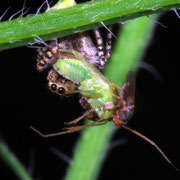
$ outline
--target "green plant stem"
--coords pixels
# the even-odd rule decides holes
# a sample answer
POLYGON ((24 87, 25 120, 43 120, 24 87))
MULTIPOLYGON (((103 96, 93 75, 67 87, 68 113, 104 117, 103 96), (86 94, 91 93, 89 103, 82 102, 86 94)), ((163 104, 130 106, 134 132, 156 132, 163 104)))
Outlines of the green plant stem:
POLYGON ((26 17, 24 17, 0 23, 0 50, 2 50, 19 46, 26 45, 29 43, 37 42, 40 38, 45 41, 53 38, 60 37, 67 35, 72 34, 76 32, 92 29, 95 27, 102 26, 101 22, 104 22, 106 24, 111 24, 136 18, 141 16, 148 15, 160 12, 169 10, 180 7, 180 0, 95 0, 97 1, 86 2, 69 8, 57 10, 49 11, 44 13, 26 17))
POLYGON ((26 180, 30 180, 32 179, 29 174, 24 167, 15 156, 9 149, 5 143, 4 144, 0 138, 0 155, 1 157, 6 163, 14 172, 19 178, 19 179, 26 180))
MULTIPOLYGON (((125 80, 128 71, 132 70, 136 70, 137 65, 142 58, 143 54, 148 43, 151 37, 155 24, 152 19, 156 19, 153 16, 151 20, 147 17, 143 17, 129 22, 124 25, 120 34, 120 37, 117 42, 115 50, 108 66, 108 68, 105 74, 109 78, 114 82, 119 84, 123 84, 125 80)), ((65 180, 92 180, 97 179, 100 170, 106 156, 109 143, 115 131, 114 124, 111 122, 105 125, 101 126, 93 127, 85 129, 82 133, 80 137, 76 148, 75 149, 74 156, 71 163, 66 175, 65 180)))

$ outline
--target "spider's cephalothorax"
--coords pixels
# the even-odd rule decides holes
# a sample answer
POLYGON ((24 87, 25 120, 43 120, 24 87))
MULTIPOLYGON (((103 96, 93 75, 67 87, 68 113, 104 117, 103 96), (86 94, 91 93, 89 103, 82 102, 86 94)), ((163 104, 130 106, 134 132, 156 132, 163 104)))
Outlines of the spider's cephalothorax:
MULTIPOLYGON (((50 90, 50 91, 59 95, 63 98, 64 97, 68 97, 73 94, 74 94, 74 92, 78 91, 78 85, 73 82, 60 75, 53 69, 51 70, 50 70, 47 77, 48 83, 48 87, 50 90)), ((89 111, 91 108, 90 104, 80 95, 79 103, 80 103, 84 110, 89 111)), ((92 113, 88 115, 88 119, 93 119, 97 118, 97 116, 93 111, 92 113)))
POLYGON ((53 70, 50 70, 47 77, 48 83, 48 88, 54 93, 56 93, 61 96, 67 96, 76 90, 77 90, 78 86, 79 85, 77 85, 71 81, 70 81, 63 77, 59 75, 56 71, 52 69, 53 70))
POLYGON ((69 50, 74 50, 78 51, 82 55, 92 64, 100 70, 104 69, 105 64, 110 56, 111 46, 111 40, 112 36, 109 32, 107 36, 106 49, 106 53, 105 55, 104 49, 103 40, 99 30, 100 29, 96 29, 92 31, 94 31, 96 42, 97 42, 97 46, 96 47, 91 38, 87 32, 79 33, 61 38, 55 40, 51 40, 48 46, 46 46, 40 49, 38 49, 37 68, 38 71, 42 71, 47 68, 52 66, 57 60, 62 58, 61 56, 60 49, 69 50))

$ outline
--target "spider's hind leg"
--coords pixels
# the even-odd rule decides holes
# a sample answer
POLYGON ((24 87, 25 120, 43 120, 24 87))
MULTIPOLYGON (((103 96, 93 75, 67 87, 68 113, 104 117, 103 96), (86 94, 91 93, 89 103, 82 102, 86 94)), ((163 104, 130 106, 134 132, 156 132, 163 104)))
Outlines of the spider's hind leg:
POLYGON ((104 67, 106 63, 105 55, 104 50, 103 38, 102 37, 99 29, 97 28, 93 30, 94 32, 97 44, 98 54, 99 59, 100 63, 99 61, 100 67, 98 68, 103 69, 104 69, 104 67))
POLYGON ((112 37, 113 33, 111 32, 112 30, 112 26, 110 26, 108 27, 109 31, 107 31, 106 47, 106 48, 105 52, 106 50, 106 56, 105 57, 106 61, 110 58, 111 54, 112 46, 112 37))
POLYGON ((98 54, 100 63, 100 69, 104 69, 105 64, 106 64, 108 59, 109 59, 111 55, 112 41, 112 37, 113 33, 111 32, 112 28, 112 26, 110 26, 108 27, 107 36, 106 42, 106 46, 104 49, 103 39, 99 29, 98 28, 94 29, 94 32, 97 43, 98 54))

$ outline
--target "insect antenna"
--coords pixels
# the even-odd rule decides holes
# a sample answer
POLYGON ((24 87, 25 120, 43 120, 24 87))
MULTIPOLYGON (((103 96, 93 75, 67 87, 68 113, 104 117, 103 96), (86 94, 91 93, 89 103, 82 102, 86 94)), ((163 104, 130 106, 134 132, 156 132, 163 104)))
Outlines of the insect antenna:
POLYGON ((138 136, 143 139, 150 144, 156 148, 157 150, 163 157, 176 171, 180 171, 180 169, 177 168, 169 159, 165 154, 156 143, 147 137, 135 130, 130 128, 125 125, 122 125, 123 128, 138 136))

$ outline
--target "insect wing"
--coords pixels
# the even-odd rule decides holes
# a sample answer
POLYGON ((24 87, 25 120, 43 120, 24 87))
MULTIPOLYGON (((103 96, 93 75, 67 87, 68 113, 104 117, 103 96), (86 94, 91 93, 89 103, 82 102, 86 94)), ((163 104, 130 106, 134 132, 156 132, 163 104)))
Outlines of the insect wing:
POLYGON ((97 80, 99 85, 100 85, 106 89, 108 90, 111 89, 111 84, 109 80, 104 76, 103 76, 101 72, 91 64, 79 53, 75 51, 73 51, 73 53, 77 58, 79 60, 83 62, 83 63, 87 68, 88 69, 89 69, 92 74, 93 77, 97 80))
POLYGON ((136 84, 135 76, 134 72, 130 71, 127 76, 126 83, 130 84, 129 85, 126 91, 128 92, 126 92, 127 100, 130 104, 134 104, 135 100, 135 82, 136 84))
POLYGON ((135 106, 134 107, 135 97, 135 77, 134 72, 129 72, 127 76, 126 82, 123 86, 121 92, 120 97, 126 105, 126 110, 125 115, 123 119, 123 121, 127 122, 133 115, 135 106))

